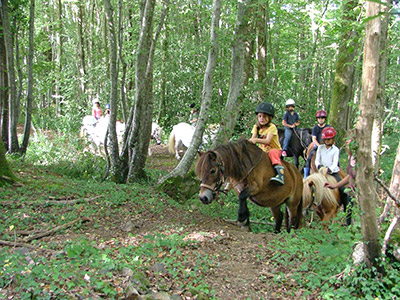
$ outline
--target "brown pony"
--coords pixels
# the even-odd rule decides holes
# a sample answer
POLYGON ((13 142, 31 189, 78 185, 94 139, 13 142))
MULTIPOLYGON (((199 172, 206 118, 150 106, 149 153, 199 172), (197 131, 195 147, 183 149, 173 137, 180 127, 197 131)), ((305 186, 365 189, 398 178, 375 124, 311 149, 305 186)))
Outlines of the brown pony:
POLYGON ((325 231, 327 231, 328 222, 329 222, 331 218, 335 218, 341 203, 339 190, 338 188, 334 189, 325 188, 324 183, 328 182, 332 184, 336 184, 336 179, 332 176, 326 174, 327 168, 322 168, 318 174, 318 172, 311 175, 304 179, 303 188, 303 194, 304 216, 307 212, 307 210, 315 210, 318 216, 322 222, 324 227, 325 231))
POLYGON ((285 222, 288 233, 292 226, 298 229, 302 216, 302 191, 303 187, 301 174, 295 166, 283 160, 285 185, 280 185, 270 181, 271 177, 275 176, 275 171, 268 156, 257 146, 242 138, 241 140, 221 145, 201 155, 196 166, 196 174, 201 180, 199 196, 200 200, 205 204, 209 204, 218 196, 222 185, 228 183, 233 187, 239 198, 238 223, 241 227, 249 228, 249 211, 247 205, 247 199, 260 206, 270 208, 275 219, 275 232, 279 232, 282 224, 283 216, 280 208, 282 204, 286 204, 285 222))

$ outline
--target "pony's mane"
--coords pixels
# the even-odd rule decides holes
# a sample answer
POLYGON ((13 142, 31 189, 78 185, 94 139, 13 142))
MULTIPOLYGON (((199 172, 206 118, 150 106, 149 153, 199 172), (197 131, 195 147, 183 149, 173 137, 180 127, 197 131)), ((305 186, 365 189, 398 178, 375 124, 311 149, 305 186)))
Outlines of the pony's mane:
POLYGON ((241 139, 236 142, 231 142, 218 146, 215 148, 204 153, 199 160, 196 167, 196 174, 199 175, 203 173, 203 171, 210 169, 214 160, 214 154, 216 154, 223 163, 225 175, 237 180, 241 180, 253 166, 258 162, 260 155, 263 155, 263 151, 258 147, 245 139, 241 139))
POLYGON ((303 199, 304 203, 303 206, 306 207, 309 205, 312 198, 311 186, 314 186, 315 190, 314 191, 315 193, 314 202, 316 206, 320 205, 324 198, 329 204, 334 205, 339 205, 334 195, 332 190, 324 187, 324 183, 327 182, 333 184, 337 182, 333 176, 326 176, 320 173, 314 173, 309 176, 304 180, 303 187, 303 199))

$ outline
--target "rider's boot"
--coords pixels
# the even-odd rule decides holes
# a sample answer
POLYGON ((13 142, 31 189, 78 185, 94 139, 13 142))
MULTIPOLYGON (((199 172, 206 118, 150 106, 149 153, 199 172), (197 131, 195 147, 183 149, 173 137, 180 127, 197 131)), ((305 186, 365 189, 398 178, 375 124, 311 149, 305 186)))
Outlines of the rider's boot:
POLYGON ((306 167, 304 167, 304 179, 305 179, 309 176, 310 172, 310 168, 306 167))
POLYGON ((277 175, 276 176, 271 178, 270 181, 273 181, 278 183, 282 185, 284 184, 284 167, 281 165, 275 165, 274 167, 277 173, 277 175))

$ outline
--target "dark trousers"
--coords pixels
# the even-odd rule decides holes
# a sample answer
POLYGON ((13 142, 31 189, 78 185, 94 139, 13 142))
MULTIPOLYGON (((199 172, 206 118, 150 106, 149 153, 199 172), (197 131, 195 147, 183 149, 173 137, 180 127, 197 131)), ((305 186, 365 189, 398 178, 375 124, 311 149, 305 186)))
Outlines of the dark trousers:
MULTIPOLYGON (((353 202, 350 196, 346 193, 345 192, 345 187, 343 186, 338 188, 340 189, 339 190, 341 201, 344 207, 344 212, 347 212, 346 217, 346 224, 349 225, 351 224, 351 220, 352 212, 353 202), (348 208, 347 209, 348 204, 350 204, 348 208)), ((340 182, 342 179, 339 173, 333 173, 330 175, 334 176, 337 182, 340 182)))

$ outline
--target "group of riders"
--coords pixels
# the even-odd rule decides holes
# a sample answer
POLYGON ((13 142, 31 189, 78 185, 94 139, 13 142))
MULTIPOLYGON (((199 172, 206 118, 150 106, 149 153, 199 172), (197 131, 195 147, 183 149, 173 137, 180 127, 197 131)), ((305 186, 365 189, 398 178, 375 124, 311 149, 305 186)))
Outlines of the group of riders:
MULTIPOLYGON (((267 102, 261 103, 257 106, 255 112, 257 117, 257 121, 252 130, 252 135, 249 141, 259 146, 263 151, 267 153, 276 171, 276 175, 269 180, 281 185, 284 185, 284 166, 282 165, 281 158, 287 156, 287 149, 293 132, 300 123, 299 115, 294 111, 295 107, 295 102, 292 98, 286 101, 286 111, 282 120, 282 124, 285 128, 285 135, 282 147, 279 142, 278 131, 276 126, 272 121, 275 115, 275 110, 273 105, 267 102)), ((318 169, 325 167, 328 173, 336 178, 337 184, 333 185, 326 182, 325 187, 330 188, 339 188, 341 202, 346 206, 351 200, 344 191, 344 185, 349 184, 352 189, 354 185, 355 173, 354 169, 355 163, 353 158, 350 154, 347 170, 348 175, 343 178, 339 175, 339 149, 335 144, 336 132, 334 128, 326 124, 327 114, 325 110, 318 110, 316 113, 317 124, 313 127, 312 134, 312 148, 309 152, 304 170, 304 178, 310 175, 311 161, 312 157, 316 152, 315 165, 318 169)))
MULTIPOLYGON (((275 110, 273 105, 267 102, 261 103, 257 106, 255 111, 257 120, 255 125, 252 127, 250 142, 259 146, 269 157, 276 172, 276 176, 272 177, 270 180, 280 185, 284 185, 284 167, 281 161, 281 157, 286 157, 292 134, 300 124, 300 119, 298 114, 295 110, 296 103, 293 99, 286 100, 286 111, 282 119, 282 124, 285 129, 282 147, 279 141, 278 130, 276 126, 272 121, 275 116, 275 110)), ((315 165, 318 169, 325 167, 328 173, 336 178, 337 184, 334 185, 326 183, 326 188, 339 188, 342 202, 347 204, 350 200, 348 196, 344 191, 345 184, 353 185, 355 175, 354 168, 355 163, 351 156, 349 156, 349 166, 352 168, 346 170, 349 175, 343 178, 339 174, 339 149, 335 144, 336 130, 326 123, 327 113, 325 110, 318 110, 315 115, 317 123, 312 130, 312 145, 307 157, 306 164, 304 168, 304 178, 310 175, 312 157, 316 154, 315 165)), ((98 101, 93 103, 92 116, 95 124, 103 117, 103 112, 98 101)), ((198 118, 198 111, 194 103, 190 105, 191 111, 189 121, 192 126, 196 125, 198 118)), ((106 118, 110 113, 110 104, 106 104, 104 116, 106 118)))

